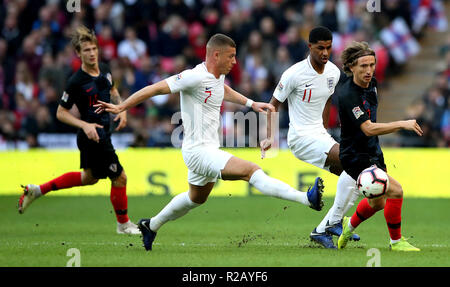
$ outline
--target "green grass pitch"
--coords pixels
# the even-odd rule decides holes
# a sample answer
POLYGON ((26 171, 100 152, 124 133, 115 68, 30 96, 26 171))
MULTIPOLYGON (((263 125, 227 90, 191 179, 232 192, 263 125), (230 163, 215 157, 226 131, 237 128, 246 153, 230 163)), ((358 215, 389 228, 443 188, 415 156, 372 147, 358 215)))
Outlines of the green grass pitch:
MULTIPOLYGON (((152 252, 145 252, 139 235, 120 235, 115 233, 115 217, 108 197, 81 197, 49 196, 40 198, 22 215, 18 214, 16 207, 18 196, 0 196, 0 207, 2 211, 0 246, 0 266, 41 266, 64 267, 71 258, 67 253, 70 248, 77 248, 80 252, 80 266, 163 266, 194 267, 203 266, 212 267, 269 266, 314 267, 318 266, 343 267, 365 267, 374 254, 367 251, 373 248, 379 249, 379 262, 382 267, 399 266, 450 266, 450 231, 448 227, 450 199, 435 199, 405 198, 402 213, 402 234, 409 238, 412 244, 423 250, 416 253, 397 253, 388 250, 388 233, 383 213, 379 212, 356 229, 362 240, 358 242, 350 242, 345 250, 325 250, 310 242, 308 235, 319 222, 332 204, 333 198, 325 198, 325 207, 320 213, 299 204, 261 196, 237 197, 210 197, 207 203, 193 210, 185 216, 162 227, 159 231, 152 252)), ((129 215, 135 223, 141 218, 150 217, 158 212, 171 198, 167 196, 148 196, 144 197, 129 197, 129 215)))

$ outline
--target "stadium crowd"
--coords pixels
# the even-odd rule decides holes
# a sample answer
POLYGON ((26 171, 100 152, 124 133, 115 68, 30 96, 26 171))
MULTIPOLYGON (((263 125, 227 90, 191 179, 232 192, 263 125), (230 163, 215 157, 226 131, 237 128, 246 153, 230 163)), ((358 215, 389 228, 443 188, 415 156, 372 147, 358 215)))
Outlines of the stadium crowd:
MULTIPOLYGON (((97 34, 101 60, 110 65, 114 81, 123 99, 145 86, 200 63, 205 57, 207 39, 215 33, 223 33, 233 38, 237 43, 238 62, 227 78, 228 84, 253 100, 268 102, 283 71, 293 64, 304 59, 308 52, 306 39, 311 28, 323 24, 334 33, 332 61, 339 66, 339 57, 346 44, 353 40, 369 42, 377 53, 377 78, 382 85, 398 64, 392 58, 388 49, 379 41, 379 32, 400 16, 411 29, 414 37, 419 38, 426 29, 414 29, 413 15, 423 1, 381 1, 382 14, 369 13, 366 8, 367 1, 355 0, 182 0, 125 0, 119 1, 81 0, 81 12, 68 12, 66 1, 52 0, 42 1, 6 0, 0 4, 0 148, 39 147, 38 135, 45 133, 72 133, 74 129, 56 120, 56 110, 68 77, 79 68, 81 63, 70 44, 71 30, 81 24, 94 29, 97 34)), ((427 134, 421 140, 404 133, 402 145, 427 146, 450 146, 450 110, 449 95, 450 73, 450 37, 446 46, 442 47, 440 52, 445 61, 434 82, 417 101, 405 111, 405 116, 419 118, 427 134)), ((153 98, 130 110, 128 114, 128 127, 121 133, 134 133, 133 146, 172 146, 171 135, 179 123, 171 123, 172 115, 180 110, 178 95, 166 95, 153 98)), ((338 136, 339 122, 335 104, 331 110, 329 128, 333 135, 338 136)), ((281 139, 285 138, 288 126, 287 104, 280 111, 281 139)), ((224 103, 223 112, 249 111, 244 107, 224 103)), ((234 129, 234 122, 224 116, 223 121, 224 133, 234 129)))

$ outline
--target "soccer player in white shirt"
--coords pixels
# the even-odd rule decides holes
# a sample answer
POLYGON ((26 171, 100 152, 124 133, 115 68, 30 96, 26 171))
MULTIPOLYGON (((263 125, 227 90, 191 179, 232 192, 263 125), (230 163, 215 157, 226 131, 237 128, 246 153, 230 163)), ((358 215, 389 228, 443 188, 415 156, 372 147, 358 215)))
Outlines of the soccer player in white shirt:
MULTIPOLYGON (((291 152, 299 159, 306 162, 331 172, 339 176, 334 204, 322 221, 313 231, 310 235, 311 240, 315 241, 327 248, 335 249, 331 234, 338 236, 342 233, 342 217, 354 203, 358 196, 354 181, 343 169, 339 159, 339 144, 327 133, 326 128, 328 121, 332 95, 339 80, 341 72, 329 59, 332 46, 332 34, 330 30, 324 27, 317 27, 311 30, 309 37, 309 43, 310 55, 304 60, 293 65, 283 73, 270 102, 277 111, 280 105, 287 99, 288 103, 290 123, 287 140, 291 152)), ((271 116, 268 112, 268 139, 261 141, 261 152, 264 159, 265 153, 273 144, 271 137, 271 116)), ((353 239, 359 240, 359 236, 355 234, 353 239)))
POLYGON ((207 49, 206 60, 192 69, 187 70, 139 90, 119 105, 115 105, 99 101, 97 112, 100 113, 104 111, 116 114, 126 110, 153 96, 180 92, 181 108, 184 132, 182 147, 182 153, 184 161, 188 168, 188 175, 189 191, 177 195, 155 216, 150 219, 141 219, 138 224, 143 236, 144 248, 150 251, 157 232, 161 226, 170 220, 175 220, 206 201, 217 179, 230 180, 246 180, 264 194, 283 199, 298 202, 320 211, 323 205, 322 197, 323 183, 320 177, 316 178, 314 186, 307 192, 301 192, 284 183, 265 174, 259 166, 251 162, 235 157, 229 153, 219 149, 220 106, 223 100, 248 106, 257 112, 263 112, 267 109, 275 110, 271 104, 254 102, 224 84, 225 75, 229 73, 236 61, 236 45, 232 39, 222 34, 216 34, 207 42, 207 49))

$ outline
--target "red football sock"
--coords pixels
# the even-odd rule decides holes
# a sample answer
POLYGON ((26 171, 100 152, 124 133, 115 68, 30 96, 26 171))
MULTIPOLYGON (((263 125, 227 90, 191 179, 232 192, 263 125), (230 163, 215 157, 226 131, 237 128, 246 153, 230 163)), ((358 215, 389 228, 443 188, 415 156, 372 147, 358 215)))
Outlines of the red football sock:
POLYGON ((81 172, 68 172, 48 182, 41 185, 40 186, 41 192, 43 195, 52 190, 55 190, 68 188, 82 185, 81 174, 81 172))
POLYGON ((388 228, 391 240, 396 240, 401 239, 401 210, 402 206, 403 198, 389 198, 386 200, 386 204, 384 210, 384 214, 388 228))
POLYGON ((365 197, 364 199, 360 201, 357 207, 356 211, 352 216, 350 220, 351 225, 355 228, 362 222, 366 220, 371 217, 371 216, 377 212, 378 211, 374 209, 369 205, 367 197, 366 199, 365 197))
POLYGON ((116 216, 119 223, 126 223, 129 219, 127 212, 127 203, 126 186, 122 187, 116 187, 112 186, 111 189, 110 199, 115 211, 116 216))

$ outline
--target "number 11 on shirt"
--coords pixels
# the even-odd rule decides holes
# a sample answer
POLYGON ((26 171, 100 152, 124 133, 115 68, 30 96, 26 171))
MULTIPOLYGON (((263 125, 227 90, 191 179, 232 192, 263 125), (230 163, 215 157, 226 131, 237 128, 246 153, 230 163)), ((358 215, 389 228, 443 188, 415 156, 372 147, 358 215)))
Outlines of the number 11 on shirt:
MULTIPOLYGON (((311 88, 309 91, 309 95, 307 99, 307 102, 310 102, 312 92, 311 88)), ((306 92, 309 90, 305 90, 304 93, 302 100, 303 101, 305 101, 305 99, 308 93, 306 92)))

